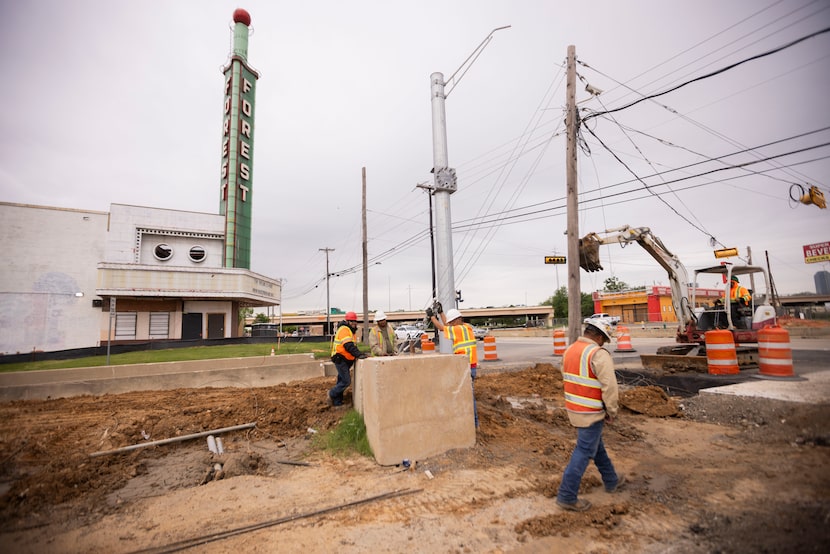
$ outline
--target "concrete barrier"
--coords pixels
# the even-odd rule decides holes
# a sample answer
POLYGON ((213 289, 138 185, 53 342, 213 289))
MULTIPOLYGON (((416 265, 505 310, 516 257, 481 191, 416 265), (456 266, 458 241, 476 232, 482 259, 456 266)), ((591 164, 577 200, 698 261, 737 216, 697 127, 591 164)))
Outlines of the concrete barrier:
POLYGON ((229 387, 269 386, 326 375, 325 360, 315 360, 312 354, 294 354, 292 355, 233 358, 78 368, 4 373, 0 374, 0 401, 70 397, 85 395, 115 394, 134 391, 155 390, 169 390, 179 388, 229 387))
POLYGON ((356 365, 353 387, 355 409, 363 415, 368 439, 376 460, 381 465, 399 465, 403 459, 422 460, 456 448, 468 448, 475 445, 476 435, 474 421, 472 385, 468 360, 464 357, 448 354, 384 357, 361 359, 356 365))

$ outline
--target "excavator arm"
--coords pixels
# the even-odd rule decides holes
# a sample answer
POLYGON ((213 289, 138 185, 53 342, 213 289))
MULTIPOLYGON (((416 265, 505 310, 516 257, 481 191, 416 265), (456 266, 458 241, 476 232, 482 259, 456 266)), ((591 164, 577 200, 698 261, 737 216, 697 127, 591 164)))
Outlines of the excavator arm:
POLYGON ((653 235, 648 227, 632 228, 628 225, 619 228, 607 230, 601 235, 596 233, 590 233, 579 240, 579 250, 580 266, 587 271, 591 272, 603 269, 600 263, 599 252, 599 246, 608 244, 617 243, 624 247, 629 244, 635 242, 648 252, 667 272, 671 287, 673 308, 683 328, 697 319, 689 305, 689 279, 687 270, 677 257, 667 249, 660 239, 653 235))

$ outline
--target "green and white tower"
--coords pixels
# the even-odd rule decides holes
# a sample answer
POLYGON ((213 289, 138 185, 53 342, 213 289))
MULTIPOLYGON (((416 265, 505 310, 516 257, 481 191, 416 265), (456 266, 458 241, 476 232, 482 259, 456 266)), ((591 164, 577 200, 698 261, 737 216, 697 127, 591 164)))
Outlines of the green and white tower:
POLYGON ((250 269, 251 247, 255 102, 256 81, 260 75, 247 65, 249 29, 251 21, 250 13, 243 9, 236 9, 233 14, 233 48, 228 66, 223 69, 225 85, 224 89, 220 202, 220 214, 225 216, 225 245, 224 266, 250 269))

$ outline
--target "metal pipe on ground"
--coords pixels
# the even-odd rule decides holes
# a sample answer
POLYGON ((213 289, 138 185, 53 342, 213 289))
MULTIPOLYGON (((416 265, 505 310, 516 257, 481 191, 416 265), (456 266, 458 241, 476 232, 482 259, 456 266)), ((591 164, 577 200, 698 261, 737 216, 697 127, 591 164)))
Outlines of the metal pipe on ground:
POLYGON ((91 453, 89 457, 96 457, 134 450, 146 447, 167 444, 189 440, 217 434, 240 430, 254 428, 257 423, 249 423, 240 425, 213 430, 171 438, 132 445, 116 449, 91 453))

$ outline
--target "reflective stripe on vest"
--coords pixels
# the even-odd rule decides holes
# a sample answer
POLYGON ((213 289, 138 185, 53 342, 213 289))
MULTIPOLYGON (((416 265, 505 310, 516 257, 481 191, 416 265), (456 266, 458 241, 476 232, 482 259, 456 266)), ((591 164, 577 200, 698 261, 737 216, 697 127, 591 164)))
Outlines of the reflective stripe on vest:
POLYGON ((596 377, 591 366, 591 361, 595 353, 599 350, 599 346, 576 341, 566 352, 563 361, 563 375, 566 410, 584 413, 599 413, 605 408, 602 399, 602 385, 596 377))
POLYGON ((730 288, 730 301, 736 301, 742 299, 744 299, 748 304, 751 298, 748 289, 737 283, 733 282, 736 285, 730 288))
MULTIPOLYGON (((395 346, 395 340, 393 336, 391 327, 387 325, 386 330, 387 336, 387 340, 391 348, 391 351, 394 352, 395 346)), ((382 331, 379 326, 375 328, 375 332, 377 336, 378 345, 383 352, 384 346, 384 336, 382 331)))
POLYGON ((341 354, 348 360, 353 360, 356 358, 344 348, 346 342, 353 342, 354 336, 349 325, 345 325, 339 327, 333 341, 331 355, 333 356, 337 353, 341 354))
POLYGON ((449 326, 445 327, 444 333, 447 338, 453 342, 453 353, 467 355, 471 365, 477 364, 477 352, 476 341, 472 327, 465 323, 461 325, 449 326))

